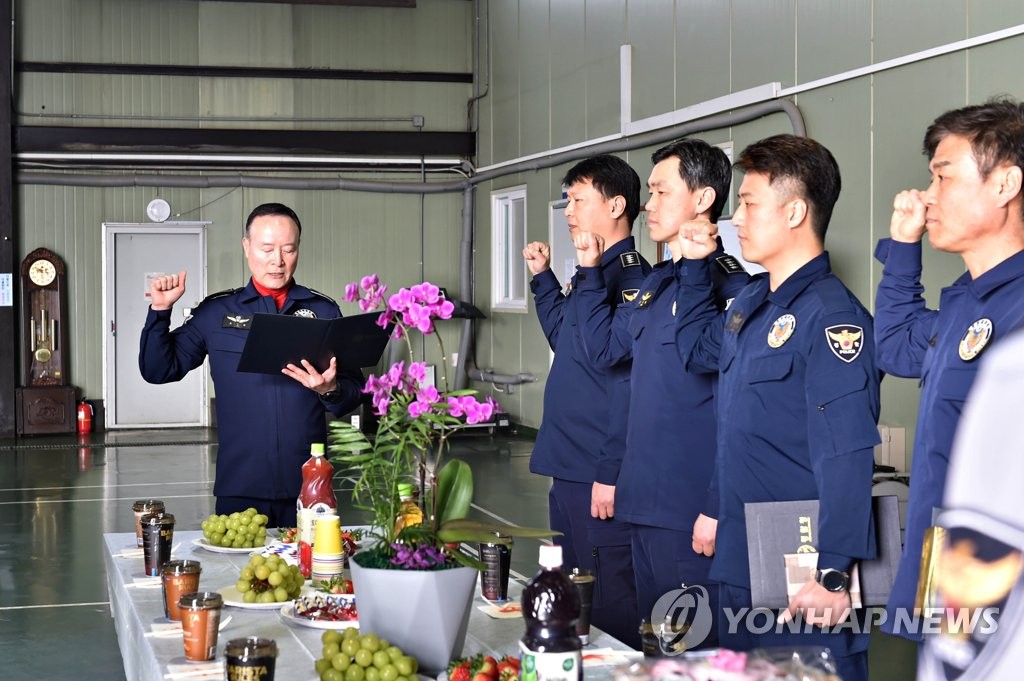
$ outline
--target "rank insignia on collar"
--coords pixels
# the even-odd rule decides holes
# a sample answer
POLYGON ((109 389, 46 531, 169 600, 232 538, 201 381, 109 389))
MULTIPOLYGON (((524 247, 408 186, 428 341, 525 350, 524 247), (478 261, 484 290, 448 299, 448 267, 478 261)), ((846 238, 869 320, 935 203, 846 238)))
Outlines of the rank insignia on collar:
POLYGON ((981 318, 970 325, 966 331, 959 344, 959 357, 966 362, 972 361, 978 357, 991 339, 994 329, 992 321, 987 318, 981 318))
POLYGON ((293 316, 298 316, 308 318, 317 318, 316 314, 311 310, 307 308, 302 308, 293 312, 293 316))
POLYGON ((639 289, 626 289, 621 291, 621 295, 623 303, 629 303, 635 301, 639 293, 639 289))
POLYGON ((222 328, 250 329, 252 321, 252 316, 236 315, 225 315, 222 321, 222 328))
POLYGON ((640 297, 637 307, 644 307, 649 304, 654 295, 652 291, 645 291, 640 297))
POLYGON ((620 254, 620 259, 621 267, 624 268, 636 266, 640 266, 640 257, 638 251, 628 251, 620 254))
POLYGON ((833 325, 825 329, 830 349, 834 355, 845 362, 850 363, 860 355, 863 345, 863 328, 853 325, 833 325))
POLYGON ((775 348, 781 347, 792 335, 795 330, 796 324, 796 318, 791 314, 784 314, 774 321, 767 337, 767 342, 770 347, 775 348))

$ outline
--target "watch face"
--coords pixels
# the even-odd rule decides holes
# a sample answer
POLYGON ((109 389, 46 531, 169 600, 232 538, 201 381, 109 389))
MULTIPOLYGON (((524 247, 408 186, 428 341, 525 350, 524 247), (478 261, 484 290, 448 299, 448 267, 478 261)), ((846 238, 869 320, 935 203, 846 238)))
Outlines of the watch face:
POLYGON ((56 278, 56 269, 53 263, 47 260, 41 259, 36 261, 30 266, 29 273, 29 277, 32 282, 39 286, 47 286, 56 278))
POLYGON ((836 570, 821 571, 820 584, 827 590, 831 592, 837 592, 845 590, 848 584, 848 578, 843 572, 836 570))

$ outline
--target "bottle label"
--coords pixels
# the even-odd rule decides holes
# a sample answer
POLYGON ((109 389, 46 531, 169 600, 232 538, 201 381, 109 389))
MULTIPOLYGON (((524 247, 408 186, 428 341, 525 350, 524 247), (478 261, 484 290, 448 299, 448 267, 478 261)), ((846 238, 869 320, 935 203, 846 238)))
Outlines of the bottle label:
POLYGON ((542 653, 530 650, 520 641, 519 645, 521 653, 521 670, 520 681, 579 681, 582 677, 582 655, 580 651, 542 653))

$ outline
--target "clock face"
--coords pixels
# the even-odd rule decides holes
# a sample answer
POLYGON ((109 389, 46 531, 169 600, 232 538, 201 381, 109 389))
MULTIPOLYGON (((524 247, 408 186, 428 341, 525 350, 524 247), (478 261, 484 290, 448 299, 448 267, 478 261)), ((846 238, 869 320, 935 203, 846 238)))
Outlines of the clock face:
POLYGON ((40 259, 31 264, 29 271, 29 277, 32 282, 39 286, 46 286, 53 282, 56 276, 56 269, 53 263, 48 260, 40 259))

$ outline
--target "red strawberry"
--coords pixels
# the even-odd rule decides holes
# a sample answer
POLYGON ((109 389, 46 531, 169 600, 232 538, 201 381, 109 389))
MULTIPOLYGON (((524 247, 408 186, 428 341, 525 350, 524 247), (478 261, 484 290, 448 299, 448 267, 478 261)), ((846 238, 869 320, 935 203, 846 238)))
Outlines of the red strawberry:
POLYGON ((497 681, 496 675, 492 675, 487 673, 481 672, 477 672, 471 677, 470 681, 497 681))
POLYGON ((500 662, 497 667, 498 673, 498 681, 513 681, 519 677, 519 668, 515 665, 507 661, 507 659, 500 662))
POLYGON ((501 663, 505 663, 513 665, 517 670, 521 668, 521 662, 520 658, 512 656, 506 656, 502 659, 501 663))
POLYGON ((471 661, 467 659, 460 661, 456 661, 449 665, 449 681, 471 681, 470 672, 470 667, 471 661))
POLYGON ((489 676, 495 677, 497 676, 498 668, 497 660, 491 656, 484 656, 475 670, 479 674, 485 674, 489 676))

